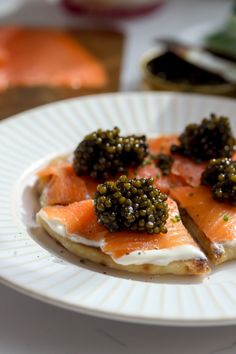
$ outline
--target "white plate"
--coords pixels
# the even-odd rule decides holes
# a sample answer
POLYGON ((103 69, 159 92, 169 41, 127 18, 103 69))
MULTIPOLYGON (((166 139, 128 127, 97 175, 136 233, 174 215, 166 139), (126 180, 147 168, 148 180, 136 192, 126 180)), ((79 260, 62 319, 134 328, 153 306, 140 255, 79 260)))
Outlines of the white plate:
POLYGON ((187 122, 199 120, 211 112, 232 116, 232 124, 236 133, 236 103, 232 100, 191 95, 184 95, 164 93, 134 93, 132 94, 110 94, 69 100, 52 104, 23 113, 0 124, 0 134, 1 138, 0 151, 0 277, 3 282, 24 293, 50 303, 76 311, 114 319, 144 323, 176 325, 219 325, 236 323, 236 261, 219 267, 209 276, 202 279, 187 277, 141 277, 114 271, 87 263, 80 263, 78 259, 65 251, 36 226, 34 216, 38 206, 36 194, 33 187, 35 180, 35 171, 52 156, 74 149, 84 135, 99 127, 110 128, 116 125, 122 128, 122 133, 163 133, 180 132, 187 122))

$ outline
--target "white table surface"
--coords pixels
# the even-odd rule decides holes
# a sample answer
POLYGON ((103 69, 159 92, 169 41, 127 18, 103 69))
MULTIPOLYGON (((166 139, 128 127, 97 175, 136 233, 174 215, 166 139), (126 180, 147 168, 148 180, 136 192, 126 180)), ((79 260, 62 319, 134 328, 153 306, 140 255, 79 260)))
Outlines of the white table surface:
MULTIPOLYGON (((121 353, 150 354, 154 353, 165 354, 236 354, 236 327, 194 328, 181 328, 138 325, 118 322, 91 317, 74 313, 37 301, 8 288, 0 284, 0 354, 91 354, 95 353, 112 354, 121 353)), ((203 24, 209 21, 222 21, 226 16, 233 1, 223 0, 169 0, 162 10, 144 18, 125 22, 121 21, 116 22, 116 26, 126 31, 127 37, 121 83, 121 90, 134 90, 140 78, 138 60, 144 51, 151 46, 155 37, 165 35, 175 35, 194 25, 203 24)), ((19 12, 0 19, 0 23, 18 23, 38 25, 42 24, 55 25, 63 25, 88 24, 85 20, 67 14, 52 4, 45 4, 42 0, 38 2, 28 3, 19 12)))

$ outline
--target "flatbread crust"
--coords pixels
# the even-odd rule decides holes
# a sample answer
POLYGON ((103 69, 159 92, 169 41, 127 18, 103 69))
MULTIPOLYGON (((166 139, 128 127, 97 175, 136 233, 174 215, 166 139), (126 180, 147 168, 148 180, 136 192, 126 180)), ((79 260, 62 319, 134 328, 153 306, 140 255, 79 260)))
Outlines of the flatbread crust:
POLYGON ((214 243, 209 240, 202 230, 199 229, 199 228, 185 209, 179 207, 180 212, 182 221, 184 225, 195 240, 201 247, 206 254, 214 265, 218 265, 227 261, 231 260, 236 259, 236 246, 229 245, 222 243, 214 243))
POLYGON ((126 271, 139 274, 161 275, 162 274, 190 275, 204 275, 211 271, 210 270, 207 259, 196 259, 184 261, 175 261, 165 266, 155 265, 151 264, 135 265, 121 265, 114 262, 110 256, 105 254, 98 248, 88 246, 74 242, 66 238, 59 235, 49 227, 47 223, 38 215, 37 220, 41 225, 48 233, 52 237, 70 252, 79 257, 85 260, 88 260, 98 264, 104 265, 110 268, 126 271))

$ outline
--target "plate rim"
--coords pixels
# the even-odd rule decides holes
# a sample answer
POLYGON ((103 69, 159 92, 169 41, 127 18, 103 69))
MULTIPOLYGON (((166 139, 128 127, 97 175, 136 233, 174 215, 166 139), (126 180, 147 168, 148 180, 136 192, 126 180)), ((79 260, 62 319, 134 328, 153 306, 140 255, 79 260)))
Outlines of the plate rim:
POLYGON ((183 97, 188 97, 205 98, 207 101, 212 99, 226 101, 233 103, 235 99, 231 97, 223 96, 219 95, 205 94, 189 92, 164 91, 160 90, 161 91, 154 91, 150 90, 144 91, 138 91, 132 90, 134 91, 123 91, 103 93, 97 93, 89 95, 79 96, 77 97, 67 98, 60 100, 43 104, 23 111, 7 117, 0 120, 0 127, 5 124, 23 116, 26 114, 33 113, 39 110, 41 110, 65 103, 75 102, 83 100, 91 99, 95 99, 106 96, 110 97, 129 96, 134 96, 138 95, 142 96, 157 95, 183 97))
POLYGON ((221 319, 220 321, 217 319, 197 319, 191 320, 187 319, 183 320, 179 319, 152 318, 150 317, 148 318, 136 316, 123 314, 113 313, 110 311, 106 312, 88 308, 82 306, 70 304, 57 299, 56 302, 49 296, 43 295, 38 292, 29 290, 6 279, 0 275, 0 283, 18 292, 31 298, 53 306, 58 307, 62 309, 71 311, 76 313, 90 316, 114 321, 130 323, 138 324, 153 325, 169 327, 211 327, 230 326, 236 324, 236 318, 232 319, 221 319))

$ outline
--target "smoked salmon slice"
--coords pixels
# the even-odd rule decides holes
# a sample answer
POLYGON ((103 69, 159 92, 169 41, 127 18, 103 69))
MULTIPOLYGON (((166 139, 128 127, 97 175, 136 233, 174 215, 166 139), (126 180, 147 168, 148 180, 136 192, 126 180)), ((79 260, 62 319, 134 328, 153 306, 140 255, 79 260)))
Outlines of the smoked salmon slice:
POLYGON ((4 89, 15 86, 63 86, 75 89, 84 88, 99 88, 105 86, 107 82, 107 73, 102 63, 90 53, 68 34, 62 31, 50 29, 38 29, 18 27, 2 27, 0 30, 0 89, 4 89))
POLYGON ((153 178, 154 180, 154 187, 159 189, 164 193, 169 193, 170 189, 174 187, 187 185, 185 181, 182 177, 183 176, 178 176, 171 173, 167 176, 162 175, 162 173, 160 169, 153 163, 152 163, 145 166, 141 166, 137 169, 135 174, 136 178, 153 178))
POLYGON ((102 252, 111 257, 117 264, 121 258, 135 251, 142 252, 149 250, 172 250, 180 246, 192 246, 192 249, 195 250, 196 254, 191 253, 180 256, 179 260, 184 261, 185 257, 189 260, 201 261, 202 270, 197 272, 205 272, 209 271, 206 259, 204 255, 183 225, 180 219, 176 222, 176 217, 179 213, 176 203, 169 198, 168 200, 169 212, 169 217, 167 222, 168 234, 158 234, 150 235, 150 234, 127 231, 122 231, 111 233, 104 227, 98 224, 94 209, 94 204, 93 200, 89 200, 73 203, 67 206, 49 206, 42 208, 37 217, 39 221, 44 219, 49 226, 52 221, 54 226, 56 222, 64 226, 67 233, 67 239, 75 240, 75 235, 81 236, 90 241, 100 241, 99 246, 102 252))
POLYGON ((173 156, 174 160, 169 177, 170 178, 165 178, 165 176, 161 176, 159 183, 162 184, 162 179, 164 179, 163 184, 165 184, 169 191, 176 184, 176 186, 184 185, 197 186, 200 184, 201 176, 202 173, 206 167, 207 164, 205 163, 198 164, 191 160, 178 154, 171 154, 171 145, 179 145, 178 135, 164 135, 159 137, 150 139, 148 140, 150 152, 155 155, 156 154, 162 153, 173 156), (168 188, 168 183, 170 184, 168 188), (175 176, 175 178, 172 177, 175 176))
POLYGON ((96 241, 103 239, 108 232, 104 227, 98 224, 96 216, 94 210, 94 204, 92 199, 79 202, 75 202, 66 206, 48 206, 43 208, 42 211, 47 214, 48 218, 51 220, 56 220, 61 222, 65 227, 68 234, 79 234, 91 240, 96 241))
POLYGON ((173 134, 171 135, 163 135, 152 138, 149 138, 148 141, 149 149, 151 153, 156 154, 162 153, 165 154, 170 154, 172 144, 173 145, 179 145, 179 143, 178 136, 173 134))
MULTIPOLYGON (((61 157, 52 162, 47 166, 38 172, 38 176, 40 183, 42 195, 42 205, 52 205, 57 204, 66 205, 78 201, 94 197, 99 182, 88 176, 77 176, 71 163, 67 162, 65 158, 61 157)), ((154 186, 163 192, 169 194, 170 190, 176 187, 185 186, 200 186, 201 175, 207 165, 205 163, 197 164, 185 157, 175 154, 173 164, 169 176, 164 176, 161 171, 156 165, 154 161, 150 160, 147 164, 140 165, 137 169, 131 168, 128 173, 129 178, 154 178, 154 186)), ((156 154, 160 153, 171 154, 170 149, 171 145, 179 141, 176 135, 163 136, 148 140, 151 154, 156 154)), ((109 179, 115 180, 117 176, 109 179)))
POLYGON ((74 170, 71 164, 65 162, 59 161, 39 171, 38 173, 39 181, 41 178, 41 185, 43 184, 42 188, 41 201, 41 205, 53 205, 57 204, 66 205, 74 202, 83 200, 88 199, 89 193, 84 180, 76 175, 74 170))
POLYGON ((168 200, 169 212, 169 217, 167 221, 166 226, 168 230, 167 234, 155 234, 151 235, 146 233, 137 233, 130 231, 126 231, 110 233, 106 236, 105 243, 103 247, 103 251, 113 256, 113 258, 119 258, 129 253, 136 251, 140 251, 158 249, 166 249, 188 244, 188 245, 192 245, 197 247, 194 241, 189 234, 183 225, 181 221, 176 222, 176 216, 179 216, 179 212, 177 206, 175 202, 169 198, 168 200))
POLYGON ((207 165, 207 163, 201 163, 197 164, 191 160, 185 157, 181 156, 177 155, 179 156, 174 156, 175 159, 170 173, 177 177, 178 176, 183 178, 187 185, 189 185, 195 187, 195 186, 199 186, 201 182, 201 176, 207 165))
MULTIPOLYGON (((65 158, 61 157, 52 162, 47 166, 38 172, 38 176, 40 183, 42 195, 41 199, 42 205, 50 205, 59 204, 64 205, 89 198, 93 198, 97 188, 97 184, 101 183, 88 176, 77 176, 71 163, 67 162, 65 158)), ((170 174, 167 176, 162 175, 161 169, 157 167, 153 161, 150 163, 139 166, 137 169, 131 168, 128 173, 129 178, 154 178, 154 186, 163 192, 168 194, 171 189, 179 186, 194 185, 199 185, 202 171, 204 170, 203 164, 198 165, 186 158, 176 155, 170 174)), ((165 152, 170 154, 170 146, 177 141, 177 137, 173 135, 174 136, 165 136, 155 139, 151 139, 150 150, 151 153, 165 152)), ((115 176, 109 180, 116 180, 115 176)))
MULTIPOLYGON (((53 205, 57 204, 64 205, 90 198, 94 198, 95 193, 99 182, 88 176, 77 176, 73 168, 72 164, 59 159, 58 161, 51 163, 37 173, 39 180, 39 192, 41 195, 41 205, 53 205)), ((170 189, 174 187, 188 185, 181 176, 177 176, 173 174, 166 176, 161 176, 161 170, 153 164, 141 166, 136 170, 132 169, 129 170, 129 178, 154 178, 154 187, 159 189, 164 193, 169 193, 170 189)), ((110 180, 116 180, 115 176, 114 178, 110 178, 110 180)))
MULTIPOLYGON (((194 187, 200 186, 201 180, 201 176, 207 165, 207 162, 200 163, 196 163, 190 159, 186 157, 182 156, 178 154, 171 154, 171 145, 179 145, 178 135, 164 135, 159 137, 150 139, 148 141, 150 152, 155 155, 161 153, 173 156, 174 160, 171 171, 169 176, 162 176, 159 170, 159 173, 161 177, 157 183, 157 188, 159 188, 164 192, 168 193, 174 186, 188 185, 194 187), (175 176, 175 178, 172 177, 175 176)), ((155 179, 155 174, 158 174, 158 170, 154 171, 153 168, 153 176, 155 179)), ((150 172, 151 169, 146 165, 144 169, 150 172)), ((236 160, 236 152, 231 159, 236 160)))
POLYGON ((213 199, 210 187, 199 186, 194 188, 190 187, 182 187, 171 189, 171 196, 179 203, 180 207, 186 211, 187 215, 184 219, 186 223, 199 241, 205 249, 208 254, 216 264, 221 263, 229 259, 236 258, 236 206, 233 206, 227 203, 222 203, 213 199))

